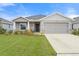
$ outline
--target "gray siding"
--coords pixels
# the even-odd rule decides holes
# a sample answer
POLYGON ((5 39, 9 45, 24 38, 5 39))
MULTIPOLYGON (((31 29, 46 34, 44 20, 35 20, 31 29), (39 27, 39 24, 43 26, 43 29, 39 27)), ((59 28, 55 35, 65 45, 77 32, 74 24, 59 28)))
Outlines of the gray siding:
POLYGON ((73 29, 79 29, 79 23, 74 23, 73 25, 73 29))
POLYGON ((2 24, 2 27, 8 31, 11 30, 13 30, 13 25, 11 24, 2 24))

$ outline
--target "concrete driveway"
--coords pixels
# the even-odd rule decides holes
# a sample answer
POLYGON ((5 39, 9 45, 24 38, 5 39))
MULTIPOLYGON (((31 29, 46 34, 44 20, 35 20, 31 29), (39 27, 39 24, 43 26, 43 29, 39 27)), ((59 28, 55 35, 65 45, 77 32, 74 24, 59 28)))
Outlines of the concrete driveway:
POLYGON ((45 34, 45 35, 50 43, 57 53, 57 55, 65 55, 63 56, 68 55, 66 56, 74 55, 78 55, 79 57, 79 36, 77 36, 70 34, 45 34))

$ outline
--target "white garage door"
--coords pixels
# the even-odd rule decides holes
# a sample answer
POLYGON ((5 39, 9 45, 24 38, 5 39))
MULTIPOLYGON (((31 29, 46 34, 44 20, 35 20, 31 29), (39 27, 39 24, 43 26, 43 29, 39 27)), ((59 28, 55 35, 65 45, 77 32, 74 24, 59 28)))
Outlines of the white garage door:
POLYGON ((45 33, 67 33, 68 31, 68 24, 66 23, 44 23, 44 29, 45 33))

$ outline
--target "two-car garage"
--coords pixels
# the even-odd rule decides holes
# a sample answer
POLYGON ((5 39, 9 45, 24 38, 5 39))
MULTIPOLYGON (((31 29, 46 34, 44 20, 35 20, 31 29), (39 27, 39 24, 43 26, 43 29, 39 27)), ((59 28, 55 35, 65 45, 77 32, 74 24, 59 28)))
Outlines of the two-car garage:
POLYGON ((55 23, 49 22, 45 22, 44 25, 44 33, 68 33, 68 23, 55 23))

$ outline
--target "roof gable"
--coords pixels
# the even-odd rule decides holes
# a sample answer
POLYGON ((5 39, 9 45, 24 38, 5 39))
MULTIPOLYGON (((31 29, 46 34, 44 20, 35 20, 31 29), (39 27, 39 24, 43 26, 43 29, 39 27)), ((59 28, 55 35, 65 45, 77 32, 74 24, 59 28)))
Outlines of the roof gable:
POLYGON ((19 17, 13 20, 15 22, 27 22, 29 20, 27 18, 19 17))
POLYGON ((56 14, 48 15, 48 16, 41 19, 41 22, 43 20, 47 21, 51 20, 52 21, 71 21, 73 20, 60 14, 58 13, 54 13, 56 14))

